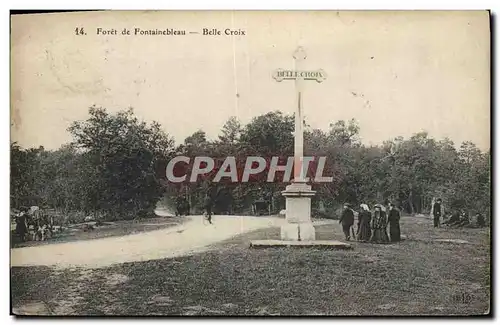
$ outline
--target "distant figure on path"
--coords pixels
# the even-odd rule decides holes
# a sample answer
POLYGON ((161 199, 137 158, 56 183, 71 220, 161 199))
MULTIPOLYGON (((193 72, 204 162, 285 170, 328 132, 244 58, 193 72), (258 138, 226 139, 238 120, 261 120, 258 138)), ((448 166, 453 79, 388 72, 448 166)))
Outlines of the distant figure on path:
POLYGON ((444 214, 444 209, 442 205, 442 200, 439 198, 438 198, 432 207, 432 213, 434 221, 434 227, 439 227, 440 225, 440 219, 444 214))
POLYGON ((212 224, 212 220, 211 222, 212 216, 212 211, 213 201, 210 195, 210 193, 207 193, 205 197, 205 203, 204 201, 205 211, 205 216, 209 223, 212 224))
POLYGON ((182 216, 183 215, 189 215, 190 206, 188 201, 185 196, 178 196, 176 200, 176 215, 182 216))
POLYGON ((217 193, 217 189, 213 186, 209 185, 205 193, 205 198, 203 201, 203 206, 205 210, 204 214, 206 221, 207 219, 210 224, 212 224, 212 216, 213 210, 215 203, 215 197, 217 193))
POLYGON ((362 241, 364 242, 370 240, 371 234, 370 224, 371 220, 371 213, 367 204, 360 204, 361 210, 358 216, 358 222, 357 239, 358 241, 362 241))
POLYGON ((390 241, 393 242, 398 242, 401 240, 400 229, 400 212, 399 210, 395 208, 394 204, 390 203, 389 204, 389 212, 388 219, 389 225, 390 241))
POLYGON ((354 223, 354 213, 350 207, 350 203, 345 203, 343 209, 339 222, 342 226, 345 237, 348 242, 350 239, 350 230, 354 223))
POLYGON ((484 214, 478 213, 477 212, 476 218, 476 222, 478 227, 485 227, 485 219, 483 215, 484 214))
POLYGON ((386 227, 387 229, 387 217, 386 212, 382 210, 382 206, 379 204, 375 204, 375 210, 372 217, 372 235, 370 239, 371 242, 382 243, 386 243, 390 241, 388 237, 386 227))

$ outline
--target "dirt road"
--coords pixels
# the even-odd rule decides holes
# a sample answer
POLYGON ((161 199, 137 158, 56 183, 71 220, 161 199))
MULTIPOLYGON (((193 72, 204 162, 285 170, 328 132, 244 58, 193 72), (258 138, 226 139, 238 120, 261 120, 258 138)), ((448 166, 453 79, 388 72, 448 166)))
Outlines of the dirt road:
POLYGON ((46 245, 35 247, 28 247, 11 249, 11 266, 24 266, 45 265, 63 267, 81 266, 86 267, 105 267, 117 263, 158 259, 180 256, 202 251, 208 246, 217 242, 225 240, 240 234, 263 228, 280 226, 285 220, 281 218, 271 217, 214 216, 212 225, 208 224, 201 216, 192 216, 189 221, 180 226, 159 230, 124 236, 46 245))

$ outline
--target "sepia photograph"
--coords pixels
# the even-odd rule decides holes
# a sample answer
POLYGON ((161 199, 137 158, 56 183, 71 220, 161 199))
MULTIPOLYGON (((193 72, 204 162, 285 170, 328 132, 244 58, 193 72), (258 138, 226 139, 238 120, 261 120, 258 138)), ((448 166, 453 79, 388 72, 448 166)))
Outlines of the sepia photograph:
POLYGON ((172 11, 162 10, 104 11, 10 12, 10 315, 15 316, 218 316, 248 317, 331 316, 492 316, 491 56, 491 12, 486 10, 454 11, 285 11, 172 11))

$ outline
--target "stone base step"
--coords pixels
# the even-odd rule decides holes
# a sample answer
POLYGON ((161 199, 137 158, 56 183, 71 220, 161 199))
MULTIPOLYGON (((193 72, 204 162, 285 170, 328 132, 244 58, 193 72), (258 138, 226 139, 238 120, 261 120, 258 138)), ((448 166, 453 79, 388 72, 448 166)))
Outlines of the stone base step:
POLYGON ((250 242, 250 248, 269 248, 280 247, 303 248, 311 248, 330 249, 334 250, 337 249, 351 249, 353 248, 351 244, 333 240, 325 240, 303 241, 293 241, 271 240, 255 240, 250 242))

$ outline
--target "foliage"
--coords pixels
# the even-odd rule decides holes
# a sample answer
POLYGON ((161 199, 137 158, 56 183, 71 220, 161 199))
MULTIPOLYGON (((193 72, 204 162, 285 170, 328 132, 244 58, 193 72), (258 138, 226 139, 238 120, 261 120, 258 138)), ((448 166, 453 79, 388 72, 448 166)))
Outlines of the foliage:
MULTIPOLYGON (((226 177, 215 185, 214 193, 219 193, 219 200, 232 207, 232 213, 246 213, 255 199, 264 197, 271 201, 274 213, 285 207, 281 193, 287 185, 281 181, 284 172, 277 172, 277 182, 267 182, 267 173, 272 156, 282 157, 279 164, 286 164, 286 157, 293 156, 294 138, 294 116, 275 111, 256 117, 244 126, 234 116, 228 119, 216 140, 210 141, 203 130, 196 131, 177 147, 156 121, 149 125, 137 119, 131 109, 112 115, 102 108, 90 107, 88 120, 75 122, 69 129, 73 137, 73 142, 54 151, 46 151, 43 147, 26 149, 11 143, 11 205, 18 207, 24 205, 47 205, 55 208, 105 214, 113 218, 129 218, 150 214, 156 203, 163 197, 165 202, 174 202, 177 195, 187 195, 193 212, 200 212, 211 181, 227 156, 235 156, 240 181, 243 167, 248 156, 258 156, 267 159, 267 168, 248 183, 233 183, 226 177), (195 156, 207 156, 216 159, 216 169, 209 174, 200 176, 196 183, 169 183, 165 177, 165 168, 169 159, 176 155, 184 155, 192 160, 184 171, 189 181, 195 156)), ((472 142, 464 142, 458 149, 450 139, 436 140, 423 131, 407 139, 397 137, 377 146, 367 146, 360 143, 359 126, 355 120, 332 122, 328 131, 312 129, 306 124, 304 156, 327 157, 323 175, 332 177, 332 183, 317 183, 312 179, 313 189, 317 191, 313 204, 315 211, 322 205, 330 215, 344 202, 375 204, 391 200, 409 213, 428 213, 434 198, 441 197, 448 209, 468 209, 471 213, 480 212, 489 215, 491 180, 490 152, 481 152, 472 142)), ((315 172, 316 161, 311 164, 310 171, 315 172)))
POLYGON ((168 160, 173 148, 173 142, 161 129, 158 123, 147 124, 138 120, 131 109, 113 115, 101 108, 91 107, 89 111, 90 116, 87 120, 74 122, 69 129, 75 141, 55 151, 31 150, 24 151, 14 145, 11 150, 12 158, 12 181, 13 205, 30 204, 44 205, 65 210, 79 210, 88 213, 103 214, 113 218, 132 218, 136 216, 152 215, 152 211, 162 195, 164 190, 157 172, 158 166, 168 160), (36 200, 29 199, 28 192, 35 193, 36 200))

